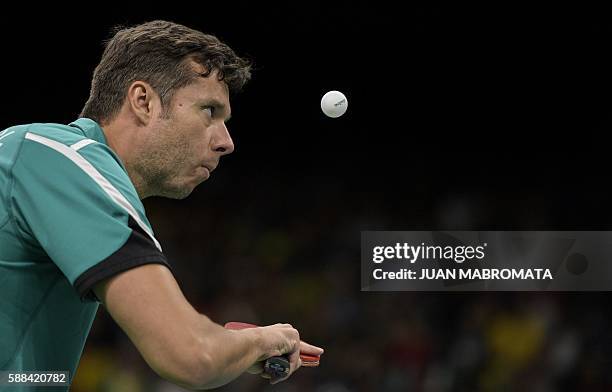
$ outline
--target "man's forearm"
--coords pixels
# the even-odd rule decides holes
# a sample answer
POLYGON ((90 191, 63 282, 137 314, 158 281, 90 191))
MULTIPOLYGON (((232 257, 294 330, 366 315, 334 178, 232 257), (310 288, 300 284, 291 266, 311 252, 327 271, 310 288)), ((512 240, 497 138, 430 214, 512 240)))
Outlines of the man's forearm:
POLYGON ((290 353, 292 372, 299 366, 299 332, 287 324, 282 324, 238 331, 227 330, 196 311, 185 299, 170 271, 162 265, 145 265, 124 272, 96 285, 95 292, 108 311, 130 338, 151 368, 161 376, 176 384, 195 389, 211 388, 222 385, 237 377, 255 363, 268 357, 290 353))

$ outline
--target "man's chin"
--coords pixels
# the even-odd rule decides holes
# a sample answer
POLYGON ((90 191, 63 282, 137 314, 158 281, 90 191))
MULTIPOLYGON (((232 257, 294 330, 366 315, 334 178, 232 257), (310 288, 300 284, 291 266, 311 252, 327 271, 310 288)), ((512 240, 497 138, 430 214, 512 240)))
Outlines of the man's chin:
POLYGON ((167 198, 180 200, 188 197, 192 193, 195 188, 192 184, 185 184, 181 186, 171 187, 167 187, 160 192, 158 196, 167 198))
POLYGON ((182 177, 174 176, 172 181, 158 181, 156 186, 151 186, 154 190, 153 195, 173 199, 184 199, 188 197, 198 185, 208 179, 208 177, 204 178, 200 177, 195 178, 193 177, 182 177))

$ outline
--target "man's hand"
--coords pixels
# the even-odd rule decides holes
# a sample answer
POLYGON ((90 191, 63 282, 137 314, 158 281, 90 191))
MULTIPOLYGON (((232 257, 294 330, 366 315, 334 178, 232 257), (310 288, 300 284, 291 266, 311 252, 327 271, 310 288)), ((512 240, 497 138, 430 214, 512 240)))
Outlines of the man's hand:
MULTIPOLYGON (((290 324, 278 324, 270 326, 256 328, 266 335, 270 332, 274 334, 279 332, 289 333, 290 339, 294 331, 297 335, 297 350, 294 341, 290 343, 290 350, 284 353, 289 359, 291 367, 289 374, 287 377, 277 380, 272 380, 272 384, 285 380, 296 370, 303 364, 299 354, 303 354, 315 356, 320 356, 325 351, 321 348, 299 340, 299 332, 293 328, 290 324)), ((247 371, 252 374, 260 374, 263 378, 270 379, 270 376, 264 372, 264 364, 265 360, 271 357, 281 355, 276 352, 282 352, 282 350, 278 351, 278 348, 274 349, 272 344, 272 351, 266 351, 266 354, 257 362, 250 367, 247 371)), ((275 339, 273 335, 269 335, 268 338, 275 339)))

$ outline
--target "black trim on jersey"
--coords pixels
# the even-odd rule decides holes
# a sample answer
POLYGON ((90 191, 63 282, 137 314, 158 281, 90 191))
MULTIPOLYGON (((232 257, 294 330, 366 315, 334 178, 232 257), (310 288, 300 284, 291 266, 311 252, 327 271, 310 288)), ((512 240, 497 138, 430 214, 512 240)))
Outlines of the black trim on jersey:
POLYGON ((132 229, 132 233, 124 245, 108 257, 90 268, 80 275, 73 284, 83 301, 99 301, 92 289, 95 284, 119 273, 138 266, 146 264, 162 264, 167 266, 171 271, 171 268, 164 254, 158 250, 154 243, 150 238, 130 216, 127 225, 132 229))

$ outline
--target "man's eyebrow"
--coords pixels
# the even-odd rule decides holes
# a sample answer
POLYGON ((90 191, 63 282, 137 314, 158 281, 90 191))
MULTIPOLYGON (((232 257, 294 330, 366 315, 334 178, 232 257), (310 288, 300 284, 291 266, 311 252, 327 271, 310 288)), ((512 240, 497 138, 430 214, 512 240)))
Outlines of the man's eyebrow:
MULTIPOLYGON (((215 108, 215 110, 220 110, 226 113, 227 109, 227 108, 225 104, 214 98, 207 98, 209 99, 205 99, 202 101, 202 105, 206 106, 210 106, 215 108)), ((231 119, 231 114, 229 114, 224 120, 225 123, 231 119)))

